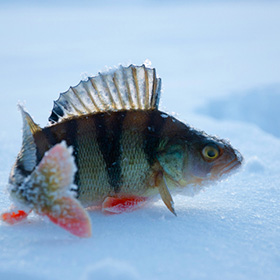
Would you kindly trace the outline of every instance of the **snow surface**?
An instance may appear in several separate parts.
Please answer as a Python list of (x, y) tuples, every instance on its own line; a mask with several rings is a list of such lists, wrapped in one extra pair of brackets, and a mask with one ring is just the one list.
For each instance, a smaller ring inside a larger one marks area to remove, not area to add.
[(240, 149), (246, 161), (241, 172), (191, 198), (178, 195), (174, 197), (177, 218), (170, 213), (160, 200), (132, 213), (110, 216), (106, 216), (97, 211), (89, 213), (92, 221), (93, 236), (89, 239), (81, 239), (73, 236), (44, 219), (33, 214), (23, 223), (12, 226), (0, 223), (0, 279), (227, 279), (280, 279), (280, 176), (279, 172), (280, 160), (280, 74), (280, 3), (276, 1), (122, 1), (79, 2), (71, 1), (51, 1), (49, 5), (35, 6), (35, 1), (0, 1), (0, 58), (1, 62), (0, 75), (0, 115), (1, 119), (0, 146), (0, 212), (11, 206), (5, 190), (10, 169), (20, 148), (21, 142), (21, 117), (16, 105), (20, 99), (37, 122), (45, 126), (54, 100), (71, 85), (75, 85), (88, 74), (95, 74), (100, 70), (123, 63), (142, 64), (148, 57), (163, 80), (164, 91), (161, 105), (168, 112), (177, 112), (180, 119), (208, 132), (230, 140), (235, 148)]

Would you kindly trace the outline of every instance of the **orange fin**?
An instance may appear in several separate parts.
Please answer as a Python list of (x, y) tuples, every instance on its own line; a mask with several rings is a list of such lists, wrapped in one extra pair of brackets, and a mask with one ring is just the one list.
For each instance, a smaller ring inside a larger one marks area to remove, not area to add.
[(90, 219), (87, 213), (82, 206), (76, 199), (69, 197), (63, 197), (54, 201), (54, 206), (52, 207), (53, 211), (43, 211), (44, 214), (48, 216), (51, 221), (66, 230), (75, 235), (79, 237), (91, 237), (91, 224)]
[(135, 210), (141, 207), (146, 202), (147, 198), (145, 197), (138, 197), (132, 196), (134, 197), (120, 197), (122, 198), (114, 197), (108, 197), (103, 201), (102, 206), (102, 212), (109, 214), (119, 214), (125, 212), (130, 212)]
[(77, 199), (73, 197), (73, 193), (70, 189), (76, 187), (73, 185), (74, 175), (77, 169), (72, 154), (72, 147), (67, 147), (66, 142), (63, 141), (53, 147), (46, 153), (31, 177), (32, 186), (36, 191), (36, 196), (32, 197), (33, 201), (34, 209), (37, 213), (48, 216), (52, 222), (73, 234), (80, 237), (91, 237), (91, 224), (89, 216)]
[(26, 212), (22, 210), (17, 210), (19, 211), (14, 211), (6, 212), (2, 214), (1, 215), (1, 220), (2, 220), (7, 223), (12, 225), (21, 221), (27, 218), (27, 217), (30, 212), (26, 213)]

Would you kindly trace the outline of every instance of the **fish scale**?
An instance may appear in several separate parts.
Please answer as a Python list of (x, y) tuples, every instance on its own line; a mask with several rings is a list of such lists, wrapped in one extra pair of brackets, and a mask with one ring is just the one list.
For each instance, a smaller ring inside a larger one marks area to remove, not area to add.
[[(119, 194), (121, 195), (129, 193), (134, 194), (145, 194), (149, 186), (147, 182), (152, 175), (152, 166), (156, 159), (156, 144), (159, 140), (158, 134), (163, 127), (167, 118), (161, 118), (161, 111), (149, 111), (146, 112), (140, 111), (131, 111), (111, 112), (110, 114), (100, 113), (76, 119), (71, 119), (71, 122), (62, 122), (55, 126), (51, 126), (34, 134), (35, 143), (46, 143), (44, 147), (52, 146), (65, 140), (69, 146), (73, 146), (75, 161), (78, 168), (75, 178), (75, 182), (78, 186), (78, 197), (81, 201), (88, 200), (92, 202), (98, 201), (106, 196)], [(149, 125), (154, 127), (152, 132), (147, 129)], [(171, 122), (174, 131), (177, 127)], [(39, 154), (43, 154), (48, 150), (46, 149)], [(57, 131), (62, 131), (61, 135)], [(41, 158), (36, 159), (39, 162)]]
[[(9, 188), (12, 199), (19, 205), (49, 217), (51, 221), (77, 236), (88, 237), (91, 233), (90, 219), (83, 207), (100, 205), (104, 213), (120, 213), (133, 210), (143, 205), (149, 198), (159, 194), (168, 209), (176, 215), (171, 193), (182, 192), (182, 190), (200, 190), (205, 185), (218, 180), (241, 165), (242, 157), (238, 151), (231, 146), (229, 142), (206, 134), (187, 125), (158, 109), (161, 91), (161, 79), (157, 77), (155, 69), (142, 66), (131, 65), (127, 67), (122, 67), (91, 77), (65, 92), (56, 100), (51, 114), (49, 118), (50, 124), (41, 129), (24, 109), (20, 107), (23, 119), (23, 141), (21, 150), (12, 169), (9, 180)], [(11, 224), (26, 218), (27, 214), (20, 209), (18, 212), (6, 213), (1, 218)]]

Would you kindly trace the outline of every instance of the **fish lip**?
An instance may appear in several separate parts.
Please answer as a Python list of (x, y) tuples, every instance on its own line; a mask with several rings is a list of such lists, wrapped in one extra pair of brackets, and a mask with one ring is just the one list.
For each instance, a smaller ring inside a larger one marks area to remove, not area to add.
[(219, 172), (218, 176), (220, 177), (225, 175), (231, 173), (231, 171), (235, 170), (241, 165), (243, 161), (243, 157), (241, 153), (238, 150), (234, 149), (233, 148), (234, 155), (235, 155), (233, 159), (223, 167), (221, 171)]
[(219, 174), (219, 176), (223, 176), (223, 175), (227, 174), (236, 169), (241, 165), (243, 158), (236, 157), (236, 158), (231, 161), (226, 165), (225, 166)]

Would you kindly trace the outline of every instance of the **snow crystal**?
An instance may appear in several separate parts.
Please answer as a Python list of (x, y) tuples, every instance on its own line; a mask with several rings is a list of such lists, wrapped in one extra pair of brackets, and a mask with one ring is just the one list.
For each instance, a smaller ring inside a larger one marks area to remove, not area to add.
[(145, 59), (144, 63), (143, 63), (147, 68), (151, 68), (152, 67), (152, 63), (149, 59)]

